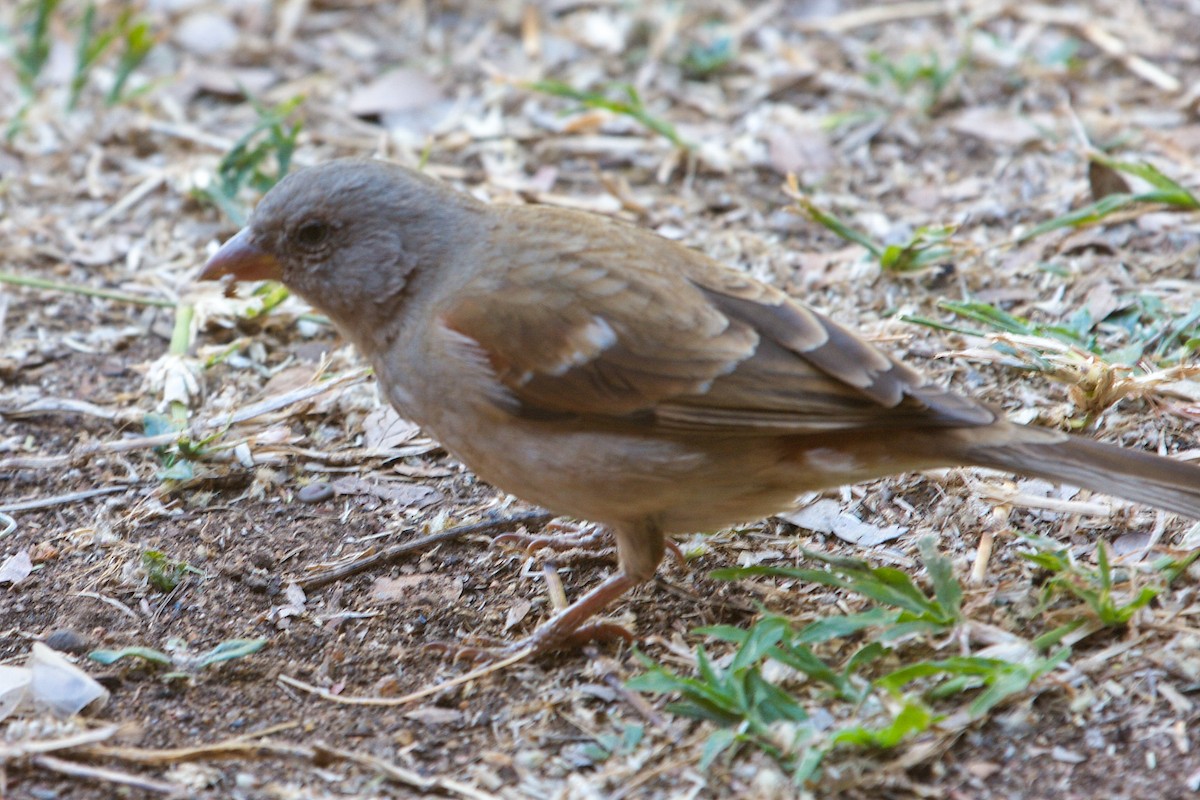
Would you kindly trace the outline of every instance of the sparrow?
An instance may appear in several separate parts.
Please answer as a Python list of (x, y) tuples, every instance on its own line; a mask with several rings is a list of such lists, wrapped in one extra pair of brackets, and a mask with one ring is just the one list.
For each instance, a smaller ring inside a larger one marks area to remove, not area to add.
[(484, 481), (554, 513), (603, 524), (616, 535), (618, 571), (503, 651), (545, 652), (610, 627), (588, 622), (601, 610), (655, 573), (670, 534), (710, 531), (790, 510), (799, 494), (910, 471), (959, 466), (985, 467), (1077, 485), (1200, 519), (1200, 467), (1048, 429), (1012, 423), (980, 401), (946, 390), (804, 303), (698, 252), (622, 221), (554, 207), (486, 204), (413, 170), (376, 160), (344, 159), (292, 173), (264, 195), (245, 227), (208, 260), (201, 279), (278, 280), (323, 312), (372, 364), (380, 387), (401, 416), (416, 422)]

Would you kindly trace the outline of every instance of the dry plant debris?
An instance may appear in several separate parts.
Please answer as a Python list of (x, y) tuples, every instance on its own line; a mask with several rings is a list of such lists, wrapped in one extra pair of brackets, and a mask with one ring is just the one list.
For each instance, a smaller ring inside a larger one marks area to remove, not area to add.
[[(192, 797), (944, 797), (1186, 797), (1200, 789), (1197, 526), (1142, 508), (1045, 484), (964, 470), (901, 478), (800, 499), (797, 515), (679, 542), (682, 559), (616, 610), (640, 636), (639, 652), (614, 644), (474, 673), (425, 650), (427, 642), (516, 634), (609, 566), (589, 553), (525, 553), (488, 546), (499, 521), (516, 518), (537, 535), (542, 517), (479, 482), (378, 399), (368, 373), (322, 318), (273, 285), (233, 298), (191, 282), (207, 254), (236, 228), (258, 195), (289, 169), (338, 156), (375, 154), (411, 164), (496, 202), (561, 204), (621, 216), (786, 288), (965, 390), (991, 398), (1015, 417), (1197, 459), (1200, 225), (1200, 49), (1196, 1), (1019, 3), (1000, 0), (649, 3), (312, 0), (243, 3), (232, 0), (22, 0), (0, 6), (0, 650), (5, 666), (24, 664), (34, 640), (67, 652), (112, 695), (93, 720), (23, 714), (0, 723), (0, 795), (25, 798)], [(126, 655), (106, 665), (85, 656), (96, 650)]]

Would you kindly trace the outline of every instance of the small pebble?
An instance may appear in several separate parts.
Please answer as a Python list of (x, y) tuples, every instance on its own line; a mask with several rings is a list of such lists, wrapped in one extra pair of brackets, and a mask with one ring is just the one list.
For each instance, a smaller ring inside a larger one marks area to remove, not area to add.
[(334, 490), (331, 484), (324, 482), (315, 482), (302, 487), (297, 493), (297, 498), (300, 502), (307, 503), (316, 503), (323, 502), (330, 499), (334, 496)]
[(248, 589), (257, 593), (265, 593), (269, 587), (269, 580), (267, 576), (260, 572), (253, 572), (243, 577), (243, 583)]
[(57, 629), (46, 635), (43, 641), (49, 647), (59, 652), (72, 653), (82, 653), (89, 648), (88, 639), (83, 635), (71, 629)]
[(174, 40), (185, 49), (202, 56), (209, 56), (232, 50), (237, 44), (240, 33), (236, 26), (225, 17), (215, 13), (197, 12), (186, 17), (174, 26)]

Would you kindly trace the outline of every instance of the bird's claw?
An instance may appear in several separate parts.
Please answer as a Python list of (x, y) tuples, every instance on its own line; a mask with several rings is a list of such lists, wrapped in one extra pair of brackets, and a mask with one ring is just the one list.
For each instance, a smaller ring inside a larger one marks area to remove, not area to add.
[[(561, 535), (535, 534), (512, 532), (499, 535), (493, 538), (493, 543), (500, 546), (510, 547), (530, 554), (544, 548), (559, 552), (578, 549), (594, 552), (611, 547), (613, 543), (611, 535), (606, 528), (596, 527), (585, 533), (573, 533)], [(552, 524), (542, 530), (550, 530), (556, 528), (560, 530), (570, 530), (561, 526)]]

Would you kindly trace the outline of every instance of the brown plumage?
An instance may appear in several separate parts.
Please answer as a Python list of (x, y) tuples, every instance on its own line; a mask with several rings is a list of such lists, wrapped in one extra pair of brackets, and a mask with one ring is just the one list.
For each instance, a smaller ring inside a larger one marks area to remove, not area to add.
[(344, 160), (309, 169), (285, 179), (262, 200), (248, 226), (211, 259), (203, 278), (279, 279), (324, 311), (372, 363), (381, 385), (400, 414), (420, 424), (486, 481), (549, 510), (606, 524), (618, 538), (619, 572), (539, 628), (527, 643), (542, 651), (586, 630), (585, 621), (630, 587), (651, 577), (663, 555), (664, 534), (710, 530), (783, 511), (799, 493), (919, 469), (973, 464), (1064, 481), (1200, 518), (1200, 467), (1001, 420), (989, 407), (936, 386), (846, 329), (779, 291), (650, 232), (599, 216), (545, 207), (489, 206), (404, 168), (376, 161)]

